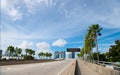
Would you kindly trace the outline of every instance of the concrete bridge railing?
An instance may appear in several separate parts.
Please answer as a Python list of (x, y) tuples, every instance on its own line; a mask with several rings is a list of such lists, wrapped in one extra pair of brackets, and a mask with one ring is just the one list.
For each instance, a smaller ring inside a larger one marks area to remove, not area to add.
[(71, 63), (66, 66), (58, 75), (74, 75), (75, 73), (76, 60), (75, 58)]
[(99, 65), (88, 62), (81, 60), (81, 62), (85, 64), (85, 65), (89, 67), (100, 74), (101, 75), (120, 75), (120, 71), (109, 68)]

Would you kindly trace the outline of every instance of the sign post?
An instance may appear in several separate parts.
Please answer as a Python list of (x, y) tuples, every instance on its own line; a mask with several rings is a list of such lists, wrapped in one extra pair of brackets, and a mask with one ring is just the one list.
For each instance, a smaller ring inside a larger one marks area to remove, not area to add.
[(75, 52), (80, 52), (80, 48), (67, 48), (67, 52), (72, 52), (72, 58), (75, 58)]

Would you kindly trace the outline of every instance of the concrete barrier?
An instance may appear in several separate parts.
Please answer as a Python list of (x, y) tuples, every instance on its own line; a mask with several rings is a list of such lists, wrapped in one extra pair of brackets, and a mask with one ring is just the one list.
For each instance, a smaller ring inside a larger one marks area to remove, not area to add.
[(82, 60), (80, 61), (85, 64), (87, 66), (91, 68), (95, 71), (99, 73), (101, 75), (120, 75), (120, 71), (109, 68), (99, 65), (88, 62), (86, 62)]
[(71, 63), (66, 66), (62, 71), (57, 74), (59, 75), (74, 75), (75, 73), (76, 60), (74, 59)]

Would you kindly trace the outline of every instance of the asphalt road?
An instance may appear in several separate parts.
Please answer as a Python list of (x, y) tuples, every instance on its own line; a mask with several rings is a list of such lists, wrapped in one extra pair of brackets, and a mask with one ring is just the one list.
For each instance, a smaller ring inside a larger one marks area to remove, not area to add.
[(62, 68), (63, 70), (71, 61), (72, 63), (72, 59), (69, 59), (65, 60), (52, 62), (40, 63), (27, 64), (15, 65), (4, 66), (0, 66), (0, 75), (57, 75), (61, 70), (62, 72)]

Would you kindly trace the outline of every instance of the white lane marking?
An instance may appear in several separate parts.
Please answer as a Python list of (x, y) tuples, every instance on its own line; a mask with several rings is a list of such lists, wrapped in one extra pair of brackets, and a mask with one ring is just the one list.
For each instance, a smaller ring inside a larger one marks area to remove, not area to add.
[(9, 70), (13, 69), (9, 67), (10, 68), (6, 68)]
[(7, 67), (9, 68), (5, 68), (8, 70), (18, 70), (15, 68)]

